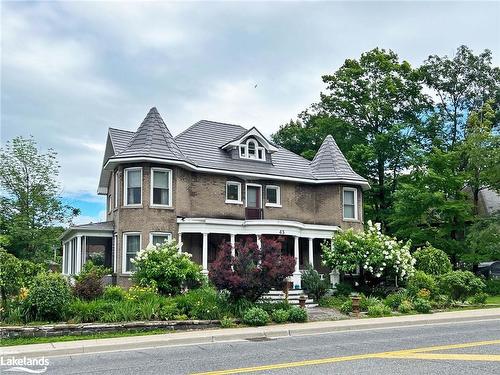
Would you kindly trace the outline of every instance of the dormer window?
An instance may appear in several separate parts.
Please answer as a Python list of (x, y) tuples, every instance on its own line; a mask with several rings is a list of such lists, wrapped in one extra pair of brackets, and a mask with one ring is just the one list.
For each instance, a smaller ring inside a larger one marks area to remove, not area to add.
[(240, 154), (240, 158), (244, 158), (264, 161), (266, 160), (265, 153), (265, 148), (260, 146), (258, 142), (254, 138), (250, 138), (245, 142), (239, 145)]

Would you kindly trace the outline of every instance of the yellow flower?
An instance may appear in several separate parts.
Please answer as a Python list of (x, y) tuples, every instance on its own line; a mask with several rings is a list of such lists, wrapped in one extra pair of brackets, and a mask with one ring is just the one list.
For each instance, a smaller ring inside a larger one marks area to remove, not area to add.
[(27, 298), (28, 294), (28, 289), (23, 287), (24, 288), (21, 288), (18, 296), (20, 300), (25, 300)]

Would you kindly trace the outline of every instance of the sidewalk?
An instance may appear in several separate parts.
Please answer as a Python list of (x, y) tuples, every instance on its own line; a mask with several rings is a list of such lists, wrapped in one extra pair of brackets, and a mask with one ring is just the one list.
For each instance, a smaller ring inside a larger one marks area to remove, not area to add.
[(483, 309), (438, 313), (427, 315), (411, 315), (395, 317), (371, 318), (354, 320), (326, 321), (266, 326), (262, 327), (253, 327), (182, 332), (144, 336), (122, 337), (118, 338), (87, 340), (1, 347), (0, 356), (20, 356), (37, 357), (62, 356), (67, 355), (151, 348), (169, 346), (214, 343), (219, 342), (263, 338), (274, 338), (324, 333), (339, 331), (407, 326), (425, 324), (457, 322), (491, 319), (500, 319), (500, 308)]

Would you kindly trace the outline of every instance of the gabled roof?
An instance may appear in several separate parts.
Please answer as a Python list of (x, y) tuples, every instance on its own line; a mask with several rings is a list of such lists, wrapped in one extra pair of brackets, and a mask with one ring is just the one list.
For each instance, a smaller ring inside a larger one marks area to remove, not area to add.
[(240, 135), (239, 135), (234, 139), (228, 142), (221, 146), (222, 149), (225, 149), (233, 147), (238, 146), (247, 138), (252, 136), (259, 140), (269, 152), (273, 153), (279, 150), (277, 147), (266, 139), (258, 129), (254, 127), (252, 128)]
[(160, 115), (155, 107), (152, 107), (138, 129), (121, 152), (115, 154), (115, 157), (121, 158), (138, 156), (145, 157), (157, 157), (165, 159), (186, 161), (186, 157), (182, 153)]
[(323, 179), (342, 178), (347, 180), (362, 181), (366, 181), (366, 180), (353, 171), (353, 170), (344, 156), (332, 136), (328, 135), (323, 142), (311, 163), (311, 169), (315, 178), (323, 180)]

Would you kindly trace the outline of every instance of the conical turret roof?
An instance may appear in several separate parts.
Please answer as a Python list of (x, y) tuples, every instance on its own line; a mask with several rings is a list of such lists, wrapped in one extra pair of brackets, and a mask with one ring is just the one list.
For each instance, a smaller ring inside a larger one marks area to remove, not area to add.
[(343, 178), (349, 180), (362, 181), (366, 181), (363, 177), (359, 176), (351, 167), (332, 136), (328, 135), (324, 140), (322, 144), (311, 163), (312, 172), (315, 178), (320, 179), (334, 179)]

